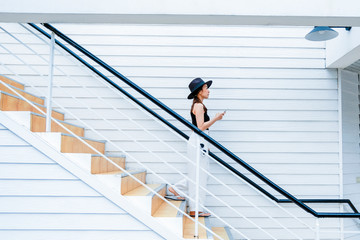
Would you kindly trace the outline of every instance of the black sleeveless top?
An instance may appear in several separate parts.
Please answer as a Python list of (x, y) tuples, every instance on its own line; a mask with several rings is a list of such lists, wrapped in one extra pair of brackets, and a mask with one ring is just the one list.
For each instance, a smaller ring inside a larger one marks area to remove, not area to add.
[[(196, 117), (192, 112), (191, 110), (191, 114), (192, 124), (193, 124), (197, 127), (198, 127), (197, 124)], [(209, 116), (208, 115), (206, 110), (204, 113), (204, 122), (206, 122), (210, 120)], [(209, 130), (208, 128), (207, 130)]]

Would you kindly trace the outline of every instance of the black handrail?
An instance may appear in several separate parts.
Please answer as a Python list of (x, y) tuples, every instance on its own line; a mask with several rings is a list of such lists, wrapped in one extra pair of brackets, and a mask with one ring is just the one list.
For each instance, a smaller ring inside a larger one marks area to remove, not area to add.
[[(298, 199), (274, 183), (244, 161), (223, 146), (212, 138), (193, 125), (171, 109), (151, 95), (114, 69), (84, 48), (49, 24), (45, 23), (42, 25), (47, 28), (76, 49), (94, 61), (135, 90), (144, 96), (163, 110), (202, 137), (243, 167), (272, 188), (288, 199), (278, 199), (270, 193), (234, 168), (226, 162), (221, 159), (216, 155), (210, 151), (210, 156), (260, 191), (273, 200), (279, 203), (294, 203), (307, 212), (316, 217), (333, 218), (331, 217), (342, 218), (360, 218), (360, 214), (350, 200), (346, 199)], [(140, 106), (169, 127), (186, 139), (190, 139), (187, 135), (159, 115), (142, 103), (92, 66), (60, 42), (56, 40), (55, 42), (62, 48), (115, 88), (120, 91)], [(305, 202), (328, 203), (347, 203), (355, 213), (318, 213), (310, 207), (303, 203)], [(29, 25), (50, 39), (50, 35), (34, 24), (29, 22)]]

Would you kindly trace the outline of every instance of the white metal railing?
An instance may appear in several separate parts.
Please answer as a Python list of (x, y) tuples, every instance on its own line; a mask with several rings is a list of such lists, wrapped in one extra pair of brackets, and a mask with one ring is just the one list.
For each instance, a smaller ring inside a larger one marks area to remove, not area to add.
[(52, 102), (53, 96), (52, 98), (53, 90), (53, 80), (54, 60), (54, 56), (55, 38), (55, 34), (51, 32), (50, 54), (49, 67), (49, 77), (48, 94), (46, 100), (46, 107), (47, 111), (46, 118), (46, 132), (51, 132), (51, 116)]
[[(206, 170), (202, 169), (202, 171), (213, 178), (219, 183), (229, 190), (237, 196), (241, 197), (243, 199), (248, 203), (263, 213), (268, 217), (279, 224), (283, 228), (288, 230), (284, 225), (274, 218), (269, 214), (262, 210), (253, 203), (242, 196), (227, 185), (222, 182), (217, 178)], [(276, 205), (284, 211), (286, 211), (289, 215), (297, 220), (302, 224), (311, 230), (314, 231), (311, 226), (302, 221), (297, 217), (293, 214), (286, 210), (278, 204), (277, 204), (270, 200), (271, 203)], [(182, 154), (174, 148), (173, 148), (161, 139), (156, 136), (152, 134), (145, 128), (142, 129), (150, 134), (158, 140), (163, 143), (170, 147), (173, 151), (180, 155)], [(88, 71), (92, 76), (98, 79), (100, 83), (109, 88), (110, 86), (91, 71)], [(234, 173), (217, 162), (217, 161), (213, 161), (233, 175), (237, 177)], [(144, 110), (140, 108), (144, 113), (153, 118), (161, 125), (162, 123), (157, 119), (152, 116)], [(117, 89), (111, 88), (115, 93), (121, 97), (123, 97), (121, 93)], [(135, 103), (126, 98), (125, 99), (136, 107), (137, 107)], [(186, 140), (175, 133), (175, 135), (179, 137), (182, 141), (186, 141)], [(238, 211), (232, 208), (232, 210), (241, 215)], [(30, 31), (32, 31), (28, 27), (22, 26)], [(59, 51), (60, 54), (65, 55), (63, 51)], [(203, 188), (206, 191), (212, 196), (213, 194)], [(114, 106), (110, 106), (114, 109), (119, 112), (119, 110), (116, 110)], [(193, 162), (188, 159), (185, 160), (189, 161), (195, 165)], [(80, 66), (77, 61), (74, 63)], [(300, 237), (293, 233), (295, 237)], [(130, 121), (132, 119), (128, 116), (127, 116)], [(180, 171), (179, 173), (184, 177), (184, 176)], [(135, 122), (140, 128), (141, 126)], [(72, 62), (75, 59), (71, 58)], [(72, 80), (77, 81), (76, 78)], [(105, 105), (109, 103), (104, 102)], [(245, 182), (242, 178), (241, 181)], [(251, 186), (254, 190), (256, 189)]]
[[(158, 140), (166, 145), (171, 148), (171, 150), (175, 152), (186, 160), (193, 164), (197, 168), (196, 164), (186, 157), (188, 156), (182, 154), (174, 148), (153, 134), (145, 128), (143, 128), (146, 132), (150, 134)], [(187, 180), (190, 181), (198, 186), (198, 184), (191, 179), (186, 175), (179, 171), (173, 166), (169, 164), (165, 161), (162, 162), (166, 164), (181, 175)], [(135, 137), (131, 139), (139, 144), (150, 153), (155, 157), (156, 157), (160, 160), (163, 160), (157, 155), (150, 149), (136, 140)], [(111, 125), (117, 130), (121, 132), (130, 138), (132, 137), (128, 134), (127, 134), (120, 130), (117, 126), (106, 119), (101, 118)], [(122, 113), (110, 104), (112, 108), (126, 117), (134, 123), (140, 127), (141, 127), (137, 122), (132, 120), (128, 115)], [(232, 210), (240, 214), (242, 218), (247, 218), (236, 210), (224, 202), (222, 201), (228, 207), (232, 208)], [(218, 198), (213, 194), (206, 189), (202, 188), (208, 193), (214, 197), (221, 201), (222, 200)], [(89, 127), (92, 131), (98, 132), (90, 126), (82, 121), (81, 121), (85, 126)], [(196, 202), (199, 201), (190, 198), (185, 192), (181, 192), (183, 195)], [(98, 112), (88, 108), (89, 109), (98, 116), (102, 117)], [(73, 98), (76, 102), (80, 103), (78, 100), (69, 94), (67, 95)], [(105, 103), (103, 104), (110, 105), (107, 103), (101, 98), (97, 98)], [(102, 137), (109, 142), (111, 141), (101, 134)], [(213, 177), (213, 175), (206, 171), (205, 173)], [(71, 77), (72, 81), (78, 82), (77, 80)], [(205, 209), (210, 212), (216, 216), (216, 215), (207, 208)], [(141, 163), (140, 164), (147, 169), (149, 168)], [(160, 179), (170, 185), (165, 179)], [(67, 110), (59, 105), (63, 111)], [(223, 221), (225, 224), (230, 225), (219, 218), (219, 220)], [(122, 152), (129, 154), (124, 150), (122, 149)], [(197, 233), (199, 231), (195, 231), (195, 236)], [(225, 183), (224, 186), (229, 187)], [(195, 224), (196, 229), (198, 224)], [(44, 62), (47, 60), (43, 58)], [(89, 90), (85, 88), (86, 92)], [(80, 119), (76, 117), (77, 120), (81, 120)], [(196, 218), (195, 222), (198, 222)], [(136, 162), (140, 163), (139, 161)]]
[[(101, 136), (116, 148), (125, 153), (136, 162), (147, 169), (153, 174), (163, 181), (171, 185), (171, 184), (155, 172), (148, 167), (143, 164), (134, 157), (133, 157), (131, 153), (127, 153), (124, 149), (122, 149), (104, 136), (91, 126), (83, 121), (73, 114), (67, 109), (58, 104), (58, 107), (62, 109), (65, 112), (71, 115), (76, 119), (87, 127)], [(290, 233), (298, 239), (302, 239), (302, 238), (282, 224), (277, 220), (254, 204), (243, 196), (238, 193), (225, 184), (209, 172), (202, 169), (203, 172), (211, 177), (223, 186), (229, 190), (235, 195), (238, 196), (246, 201), (251, 205), (266, 215), (280, 226)], [(183, 177), (187, 178), (187, 180), (193, 182), (193, 180), (189, 178), (166, 161), (164, 161), (153, 151), (134, 139), (133, 141), (141, 146), (154, 156), (159, 157), (159, 160), (166, 164), (173, 169), (179, 174)], [(203, 189), (210, 195), (243, 218), (250, 222), (250, 223), (254, 221), (245, 217), (244, 215), (234, 208), (230, 206), (225, 202), (206, 189)], [(173, 152), (180, 156), (187, 161), (193, 164), (193, 162), (173, 147), (168, 144), (152, 133), (145, 128), (144, 131), (155, 136), (157, 140), (163, 144), (168, 146)], [(295, 219), (301, 222), (301, 223), (312, 231), (316, 230), (312, 228), (309, 225), (302, 221), (284, 208), (270, 200), (268, 200), (272, 203)], [(203, 207), (211, 213), (222, 222), (227, 225), (236, 232), (244, 237), (249, 238), (243, 234), (230, 224), (225, 221), (218, 216), (209, 209), (204, 206)], [(132, 118), (121, 112), (114, 106), (110, 105), (111, 108), (127, 117), (131, 121), (135, 123), (140, 126), (137, 122), (132, 120)], [(103, 120), (109, 124), (113, 127), (118, 131), (123, 133), (125, 132), (118, 128), (115, 124), (110, 122), (103, 118)], [(255, 223), (253, 223), (255, 227), (259, 228), (261, 231), (266, 232), (267, 235), (273, 239), (277, 239)], [(41, 76), (42, 74), (34, 69), (28, 64), (24, 62), (23, 63)], [(165, 201), (174, 207), (176, 207), (155, 192), (153, 192)], [(113, 161), (105, 156), (104, 157), (110, 162), (116, 165)], [(32, 86), (36, 91), (36, 88), (30, 84), (24, 79), (23, 80), (30, 86)], [(85, 106), (89, 111), (93, 111), (90, 106)], [(63, 72), (62, 73), (75, 81), (77, 80), (70, 77), (70, 76)], [(103, 102), (106, 101), (102, 98), (98, 96), (96, 97)], [(102, 84), (106, 85), (105, 81), (99, 80)], [(62, 50), (56, 49), (58, 51), (62, 54), (64, 54)], [(125, 169), (121, 169), (121, 167), (117, 166), (118, 167), (125, 172), (128, 173)], [(114, 89), (113, 89), (116, 93), (120, 95), (120, 93)], [(88, 91), (87, 87), (83, 87), (84, 90)], [(10, 51), (9, 53), (15, 56), (17, 56)], [(78, 101), (79, 100), (71, 96), (74, 100)], [(20, 43), (26, 45), (18, 39), (17, 39)], [(62, 88), (58, 86), (53, 86), (60, 89)], [(35, 51), (34, 53), (41, 57)], [(54, 119), (54, 122), (60, 123)], [(77, 137), (79, 140), (83, 140), (81, 138)], [(228, 171), (232, 174), (232, 172), (225, 168)], [(188, 197), (184, 192), (183, 195)], [(44, 43), (49, 44), (48, 41)], [(17, 74), (13, 72), (14, 75), (18, 75)], [(127, 101), (129, 99), (123, 98)], [(153, 191), (152, 188), (148, 190)], [(55, 67), (60, 70), (56, 65)], [(223, 167), (220, 163), (219, 166)], [(209, 228), (208, 231), (212, 232)], [(85, 141), (84, 144), (88, 144)], [(183, 140), (180, 136), (179, 138)], [(133, 177), (135, 180), (137, 178)], [(183, 211), (182, 213), (186, 215)], [(23, 26), (24, 27), (27, 29), (27, 27)], [(2, 30), (5, 31), (5, 29)]]
[[(285, 229), (287, 228), (269, 214), (262, 210), (258, 207), (252, 202), (245, 198), (237, 192), (206, 170), (202, 169), (203, 172), (210, 176), (214, 179), (224, 187), (231, 191), (236, 196), (240, 197), (255, 208), (257, 209), (276, 222)], [(131, 117), (123, 113), (114, 106), (104, 101), (102, 98), (98, 98), (117, 112), (127, 117), (127, 119), (131, 121), (153, 137), (160, 142), (164, 144), (170, 148), (173, 152), (183, 157), (185, 156), (178, 151), (178, 150), (168, 144), (160, 138), (152, 133), (142, 126), (135, 121), (133, 121)], [(315, 230), (310, 226), (301, 220), (296, 216), (281, 206), (281, 205), (277, 204), (266, 197), (263, 193), (259, 192), (261, 194), (270, 202), (287, 213), (293, 218), (297, 220), (303, 225), (313, 231)], [(117, 90), (113, 88), (109, 88), (120, 97), (124, 99), (134, 106), (138, 107), (134, 102), (126, 98), (124, 98), (122, 94)], [(237, 178), (238, 178), (244, 183), (246, 183), (245, 180), (241, 179), (231, 171), (213, 159), (215, 163)], [(88, 71), (93, 77), (99, 80), (99, 82), (108, 88), (111, 86), (101, 79), (91, 71)], [(161, 125), (162, 124), (158, 119), (154, 117), (146, 111), (144, 109), (140, 108), (141, 111), (151, 117)], [(174, 134), (182, 141), (186, 141), (182, 137), (175, 133)], [(63, 50), (58, 52), (65, 57), (69, 57), (64, 54)], [(72, 81), (79, 82), (74, 78), (68, 76)], [(186, 157), (185, 160), (190, 161), (193, 165), (197, 165)], [(180, 172), (178, 172), (182, 177), (189, 178)], [(22, 26), (31, 32), (33, 31), (25, 26)], [(234, 209), (231, 209), (240, 215), (241, 213)], [(207, 191), (211, 196), (212, 194), (207, 189), (201, 188)], [(76, 60), (74, 63), (80, 66)], [(173, 166), (169, 166), (173, 169), (177, 170)], [(151, 150), (147, 148), (148, 152), (152, 152)], [(118, 127), (112, 124), (115, 128), (119, 128)], [(69, 59), (73, 61), (73, 57)], [(179, 190), (180, 193), (184, 194), (184, 193)], [(255, 190), (253, 186), (250, 187)], [(169, 127), (168, 129), (173, 132)], [(48, 44), (46, 41), (43, 42)], [(166, 165), (168, 163), (165, 161)]]
[[(65, 112), (69, 114), (75, 118), (84, 125), (93, 131), (98, 133), (101, 137), (107, 141), (112, 144), (112, 141), (111, 141), (103, 135), (83, 121), (70, 112), (65, 109), (65, 108), (58, 104), (59, 107)], [(235, 212), (236, 212), (253, 224), (256, 227), (260, 230), (266, 232), (266, 231), (235, 209), (230, 206), (210, 192), (207, 189), (203, 188), (206, 192), (230, 208)], [(228, 223), (219, 217), (213, 212), (209, 209), (204, 206), (201, 207), (208, 211), (222, 222), (244, 237), (248, 238)], [(112, 145), (117, 148), (129, 156), (139, 164), (143, 167), (149, 170), (150, 169), (135, 158), (129, 153), (115, 145)], [(102, 118), (102, 116), (87, 106), (88, 109), (120, 131), (122, 131), (118, 127), (106, 119)], [(164, 161), (164, 163), (175, 170), (185, 178), (190, 181), (196, 184), (193, 180), (189, 178), (181, 172), (179, 171), (171, 165)], [(34, 71), (40, 76), (43, 75), (15, 55), (12, 55), (17, 58)], [(153, 153), (150, 149), (143, 145), (135, 139), (132, 140), (136, 142), (144, 147), (148, 152)], [(162, 181), (168, 183), (166, 184), (172, 185), (153, 171), (150, 171), (155, 175), (159, 177)], [(177, 151), (176, 152), (186, 159), (191, 163), (194, 163), (184, 155)], [(196, 201), (190, 198), (186, 193), (182, 192), (183, 195), (193, 201)], [(65, 92), (69, 97), (71, 97), (76, 101), (80, 103), (77, 99), (70, 95)], [(12, 54), (10, 50), (3, 46), (0, 46), (7, 51)], [(270, 234), (267, 234), (273, 239), (277, 239)], [(26, 83), (30, 86), (34, 88), (34, 86), (30, 83)], [(44, 61), (47, 60), (40, 56)], [(213, 175), (207, 172), (210, 176)], [(71, 80), (76, 81), (75, 78)], [(27, 82), (24, 78), (23, 81)], [(58, 87), (55, 84), (54, 87)], [(129, 138), (129, 135), (125, 133)], [(73, 133), (70, 131), (71, 135)], [(208, 228), (207, 230), (211, 232)], [(131, 118), (127, 116), (129, 119)], [(157, 157), (159, 156), (153, 155)], [(225, 183), (224, 186), (229, 187), (225, 185)], [(79, 137), (76, 138), (80, 139)], [(56, 101), (53, 102), (56, 103)]]
[[(129, 172), (119, 166), (108, 158), (103, 154), (92, 147), (82, 139), (76, 135), (70, 130), (68, 129), (55, 119), (51, 117), (52, 121), (59, 125), (72, 135), (89, 147), (103, 157), (130, 176), (139, 183), (165, 201), (193, 221), (195, 221), (191, 217), (164, 198), (155, 191), (144, 184), (139, 180), (138, 180)], [(58, 105), (62, 110), (69, 114), (91, 130), (98, 133), (102, 138), (106, 140), (115, 147), (137, 162), (140, 165), (151, 172), (152, 174), (156, 175), (159, 179), (168, 184), (172, 185), (155, 172), (136, 159), (132, 154), (127, 152), (123, 149), (116, 145), (110, 140), (93, 128), (73, 114), (60, 105)], [(247, 237), (228, 223), (222, 219), (209, 209), (204, 206), (202, 206), (214, 216), (244, 237), (248, 238)], [(0, 46), (15, 57), (17, 58), (40, 76), (45, 77), (30, 65), (29, 65), (21, 59), (19, 58), (8, 49), (0, 44)], [(23, 97), (17, 92), (10, 88), (13, 93), (30, 104), (43, 114), (47, 114), (39, 108), (28, 100)], [(222, 238), (215, 233), (204, 225), (198, 222), (198, 224), (216, 236)], [(35, 87), (30, 83), (23, 79), (20, 75), (19, 77), (31, 87)], [(185, 175), (180, 172), (178, 173), (182, 174), (188, 181), (193, 181)], [(100, 117), (101, 117), (97, 112), (88, 107), (88, 109), (92, 111)], [(185, 192), (183, 195), (193, 201)], [(2, 65), (10, 71), (12, 70), (3, 64)], [(108, 122), (111, 124), (107, 119), (102, 119)], [(4, 85), (8, 85), (5, 82)], [(52, 101), (55, 103), (56, 105), (56, 101)], [(5, 30), (2, 28), (3, 32)], [(213, 196), (217, 198), (214, 194)], [(78, 101), (77, 99), (74, 100)]]

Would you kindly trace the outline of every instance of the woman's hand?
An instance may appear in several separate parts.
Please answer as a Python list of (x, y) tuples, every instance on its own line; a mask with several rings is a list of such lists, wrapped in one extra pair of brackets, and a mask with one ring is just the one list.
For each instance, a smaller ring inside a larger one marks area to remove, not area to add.
[(225, 112), (221, 112), (223, 113), (217, 113), (215, 116), (216, 121), (221, 120), (222, 120), (222, 119), (225, 114)]

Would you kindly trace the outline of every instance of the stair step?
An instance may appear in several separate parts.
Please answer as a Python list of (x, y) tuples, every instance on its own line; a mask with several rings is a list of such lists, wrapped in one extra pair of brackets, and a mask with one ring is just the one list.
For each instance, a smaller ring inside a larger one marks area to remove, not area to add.
[[(123, 195), (143, 185), (141, 185), (141, 184), (128, 175), (124, 173), (122, 173), (121, 186), (121, 194)], [(137, 173), (131, 172), (130, 173), (144, 184), (146, 181), (146, 172), (147, 171), (143, 170)]]
[[(33, 132), (45, 132), (46, 130), (46, 116), (40, 114), (32, 113), (31, 114), (31, 121), (30, 130)], [(83, 137), (84, 137), (84, 132), (85, 132), (84, 128), (73, 124), (68, 123), (64, 121), (58, 120), (58, 121), (71, 131), (78, 136)], [(67, 130), (65, 130), (62, 126), (57, 123), (53, 121), (51, 123), (51, 132), (58, 132), (65, 133), (69, 134)]]
[[(164, 201), (154, 193), (149, 190), (143, 186), (140, 186), (129, 192), (123, 195), (128, 198), (130, 199), (128, 200), (132, 202), (140, 208), (141, 208), (147, 213), (150, 215), (153, 215)], [(149, 187), (162, 196), (165, 196), (166, 192), (166, 184), (145, 184)]]
[[(59, 151), (63, 153), (84, 153), (97, 154), (97, 152), (96, 152), (79, 140), (75, 137), (71, 135), (63, 133), (45, 132), (36, 133), (43, 138), (52, 145)], [(79, 137), (83, 140), (103, 154), (105, 153), (105, 141), (95, 140), (90, 139), (83, 137)]]
[[(153, 215), (153, 217), (162, 218), (169, 218), (182, 217), (183, 214), (177, 209), (172, 206), (166, 202), (164, 201), (159, 208)], [(176, 206), (178, 208), (185, 212), (186, 202), (187, 201), (181, 201), (169, 200), (169, 202), (170, 202)]]
[[(168, 203), (164, 201), (159, 208), (153, 215), (156, 219), (159, 222), (164, 226), (168, 228), (171, 231), (179, 236), (183, 236), (183, 222), (184, 224), (183, 214), (177, 209), (172, 206)], [(170, 200), (171, 203), (184, 212), (186, 212), (186, 201), (180, 201)]]
[[(91, 173), (94, 174), (99, 174), (111, 172), (120, 170), (118, 168), (108, 161), (103, 157), (99, 155), (92, 155), (91, 158)], [(125, 169), (125, 157), (123, 156), (118, 157), (110, 156), (106, 156), (120, 166), (121, 168)]]
[[(41, 112), (31, 105), (18, 97), (8, 93), (0, 91), (0, 110), (5, 111), (30, 111), (36, 113), (41, 114)], [(59, 112), (55, 110), (52, 110), (52, 117), (59, 120), (64, 120), (64, 114)], [(46, 107), (42, 105), (35, 103), (33, 103), (43, 111), (46, 112)]]
[[(97, 153), (79, 140), (73, 136), (63, 133), (61, 133), (61, 152), (66, 153), (90, 153), (95, 154)], [(104, 154), (105, 152), (105, 141), (95, 140), (90, 139), (82, 137), (81, 137), (84, 141), (93, 147), (100, 152)]]
[(9, 85), (13, 86), (22, 90), (24, 90), (25, 87), (24, 84), (21, 83), (8, 77), (6, 77), (2, 75), (0, 75), (0, 80), (8, 84)]
[[(146, 178), (146, 170), (142, 169), (138, 170), (132, 169), (127, 169), (128, 174), (120, 170), (113, 171), (105, 173), (96, 174), (97, 178), (105, 184), (112, 188), (113, 189), (117, 192), (119, 192), (123, 195), (137, 188), (142, 185), (133, 178), (134, 177), (140, 181), (141, 182), (145, 184)], [(130, 173), (132, 177), (129, 175)]]
[[(153, 216), (155, 213), (165, 201), (161, 198), (158, 196), (154, 194), (153, 196), (151, 210), (151, 215)], [(158, 192), (163, 198), (166, 194), (166, 184), (163, 188), (158, 191)]]
[[(33, 132), (45, 132), (46, 130), (46, 116), (28, 111), (4, 111), (7, 115), (17, 122)], [(79, 136), (83, 137), (84, 135), (84, 128), (81, 127), (76, 125), (72, 124), (59, 120), (56, 120), (62, 124), (74, 133)], [(63, 127), (58, 124), (53, 121), (52, 120), (51, 128), (51, 132), (59, 132), (68, 133)]]
[[(211, 230), (218, 235), (224, 240), (233, 240), (233, 237), (231, 233), (229, 228), (227, 227), (212, 227)], [(215, 236), (214, 235), (214, 240), (221, 240)]]
[[(152, 192), (143, 186), (140, 186), (133, 190), (128, 192), (129, 193), (124, 194), (124, 196), (149, 196), (153, 194)], [(148, 187), (156, 191), (157, 189), (161, 190), (159, 189), (165, 186), (162, 184), (146, 184)]]
[[(64, 153), (64, 154), (80, 167), (86, 171), (86, 172), (91, 173), (93, 165), (92, 160), (93, 162), (93, 157), (97, 157), (101, 156), (97, 154), (83, 153)], [(112, 159), (119, 163), (119, 165), (125, 168), (125, 161), (126, 157), (123, 155), (111, 155), (105, 154), (107, 157)], [(116, 170), (120, 170), (118, 169), (116, 168)]]
[[(211, 234), (203, 227), (199, 224), (198, 232), (199, 234), (199, 238), (195, 238), (194, 235), (195, 229), (195, 222), (184, 216), (183, 238), (186, 239), (212, 239), (212, 234)], [(199, 222), (209, 228), (209, 218), (199, 217)], [(196, 219), (194, 218), (193, 218), (191, 219)]]
[[(121, 190), (121, 194), (124, 195), (127, 193), (132, 191), (140, 187), (142, 187), (142, 185), (126, 173), (121, 173), (121, 187), (120, 185)], [(146, 180), (146, 170), (127, 170), (131, 175), (145, 184)]]
[[(13, 91), (14, 90), (22, 96), (32, 102), (37, 103), (44, 106), (45, 100), (43, 97), (39, 97), (32, 94), (28, 93), (23, 90), (12, 86)], [(12, 91), (6, 86), (2, 83), (0, 81), (0, 91), (6, 92), (16, 96), (14, 92)]]

